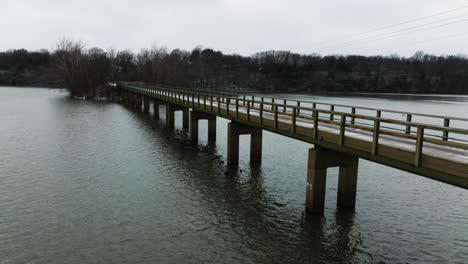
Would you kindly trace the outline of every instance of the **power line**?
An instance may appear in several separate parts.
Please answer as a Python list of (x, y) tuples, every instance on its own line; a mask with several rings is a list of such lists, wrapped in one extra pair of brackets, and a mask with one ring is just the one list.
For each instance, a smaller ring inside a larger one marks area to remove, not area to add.
[[(410, 45), (425, 43), (432, 41), (444, 40), (446, 39), (459, 37), (463, 37), (468, 35), (468, 32), (463, 32), (465, 33), (461, 33), (446, 35), (435, 38), (428, 39), (420, 41), (405, 43), (403, 44), (408, 45), (412, 44)], [(382, 48), (374, 49), (367, 52), (372, 52), (380, 50), (386, 49), (389, 47), (386, 47)]]
[[(468, 19), (464, 19), (455, 21), (448, 23), (433, 26), (420, 29), (417, 29), (418, 28), (438, 23), (444, 21), (450, 20), (468, 15), (468, 14), (464, 14), (464, 15), (442, 20), (421, 25), (392, 32), (361, 39), (346, 42), (332, 46), (318, 48), (320, 49), (317, 50), (321, 51), (333, 48), (339, 48), (353, 46), (360, 44), (361, 42), (372, 41), (377, 41), (390, 38), (395, 36), (422, 31), (438, 28), (445, 26), (459, 23), (463, 22), (468, 21)], [(412, 30), (416, 29), (418, 30)]]
[[(468, 6), (461, 6), (461, 7), (453, 9), (448, 10), (430, 15), (409, 20), (402, 22), (380, 27), (363, 32), (355, 34), (350, 34), (347, 36), (358, 36), (367, 34), (384, 30), (385, 29), (391, 28), (403, 25), (421, 20), (438, 16), (449, 13), (451, 13), (463, 10), (467, 8), (468, 8)], [(316, 43), (316, 45), (318, 45), (331, 42), (339, 41), (342, 39), (335, 39), (333, 40), (329, 40), (321, 42)]]

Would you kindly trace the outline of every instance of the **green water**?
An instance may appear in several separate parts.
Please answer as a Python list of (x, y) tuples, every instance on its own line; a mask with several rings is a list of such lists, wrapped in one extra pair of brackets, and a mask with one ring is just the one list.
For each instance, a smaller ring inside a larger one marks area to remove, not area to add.
[[(304, 208), (308, 144), (270, 133), (264, 132), (263, 162), (259, 167), (248, 164), (248, 136), (241, 136), (241, 159), (238, 171), (225, 173), (227, 121), (218, 117), (217, 149), (207, 152), (184, 145), (174, 138), (174, 131), (164, 129), (164, 119), (155, 122), (151, 117), (114, 103), (70, 100), (66, 93), (46, 89), (0, 88), (0, 263), (308, 263), (466, 263), (468, 248), (468, 191), (373, 163), (360, 160), (356, 212), (344, 213), (336, 210), (337, 169), (329, 169), (325, 216), (302, 219)], [(463, 117), (468, 111), (468, 97), (414, 98), (323, 97), (294, 95), (280, 95), (285, 97), (375, 107), (458, 116)], [(207, 143), (206, 122), (201, 121), (200, 143)], [(181, 128), (181, 115), (176, 117), (176, 128)]]

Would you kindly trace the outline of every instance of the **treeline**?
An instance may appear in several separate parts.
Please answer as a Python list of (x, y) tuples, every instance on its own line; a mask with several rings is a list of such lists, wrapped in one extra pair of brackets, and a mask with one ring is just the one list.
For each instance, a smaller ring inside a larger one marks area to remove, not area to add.
[(80, 42), (64, 39), (59, 41), (54, 51), (43, 50), (36, 52), (29, 52), (25, 50), (13, 50), (0, 53), (0, 84), (30, 84), (35, 82), (68, 87), (75, 96), (109, 96), (111, 92), (106, 85), (108, 80), (136, 81), (175, 86), (220, 90), (250, 90), (320, 92), (422, 93), (453, 94), (468, 94), (468, 58), (464, 56), (436, 56), (418, 52), (411, 57), (387, 56), (321, 56), (317, 54), (305, 55), (282, 51), (267, 51), (248, 56), (235, 55), (198, 47), (191, 51), (177, 49), (170, 51), (165, 48), (142, 49), (138, 54), (128, 50), (119, 51), (96, 48), (87, 48)]
[(16, 50), (12, 50), (5, 52), (0, 52), (0, 85), (31, 85), (53, 87), (63, 87), (62, 79), (60, 75), (52, 66), (52, 56), (48, 50), (43, 50), (31, 52), (24, 49), (20, 49)]

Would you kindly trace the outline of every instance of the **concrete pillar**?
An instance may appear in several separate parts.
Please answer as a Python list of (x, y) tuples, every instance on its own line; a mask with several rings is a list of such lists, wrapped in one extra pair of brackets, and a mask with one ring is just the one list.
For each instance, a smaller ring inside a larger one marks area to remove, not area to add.
[(169, 128), (174, 128), (175, 124), (174, 108), (172, 104), (168, 103), (166, 105), (166, 127)]
[(250, 161), (253, 163), (261, 163), (262, 157), (262, 142), (263, 132), (261, 129), (256, 133), (252, 133), (251, 136), (250, 156)]
[(147, 96), (143, 96), (144, 108), (144, 113), (149, 113), (149, 98)]
[(306, 212), (314, 214), (322, 214), (324, 210), (325, 200), (327, 169), (331, 167), (340, 167), (339, 181), (338, 186), (338, 196), (337, 205), (342, 208), (349, 209), (354, 209), (355, 205), (357, 181), (358, 163), (358, 157), (320, 148), (311, 148), (309, 151), (309, 155), (307, 175), (306, 200)]
[(183, 129), (189, 129), (190, 111), (188, 108), (182, 110), (183, 112)]
[(155, 99), (153, 104), (154, 106), (154, 116), (153, 114), (154, 119), (159, 120), (159, 114), (160, 114), (159, 112), (160, 104), (158, 100), (156, 99)]
[(337, 205), (342, 208), (349, 209), (355, 209), (357, 182), (359, 157), (349, 157), (348, 162), (342, 166), (340, 166), (339, 173), (339, 179), (337, 195)]
[(133, 93), (129, 93), (129, 106), (132, 108), (134, 108), (136, 103), (135, 102), (135, 97)]
[(129, 92), (127, 92), (127, 104), (129, 107), (133, 107), (133, 98), (131, 93)]
[(324, 209), (325, 202), (326, 182), (327, 168), (324, 163), (324, 159), (326, 159), (326, 153), (313, 148), (309, 150), (309, 156), (307, 172), (306, 202), (306, 211), (309, 213), (323, 213)]
[(138, 94), (134, 94), (135, 101), (133, 102), (135, 103), (134, 108), (138, 110), (141, 110), (142, 104), (142, 99), (140, 95)]
[(189, 108), (184, 107), (177, 105), (169, 103), (167, 103), (166, 106), (166, 116), (167, 128), (174, 128), (175, 126), (175, 112), (178, 111), (182, 111), (183, 113), (183, 129), (188, 129), (189, 127)]
[(199, 120), (194, 112), (197, 112), (193, 110), (191, 111), (190, 112), (190, 137), (193, 144), (198, 144), (198, 126)]
[(216, 121), (216, 117), (209, 119), (208, 120), (208, 141), (211, 142), (215, 142), (216, 140), (216, 128), (217, 124)]
[(235, 132), (235, 126), (232, 122), (228, 123), (228, 124), (227, 155), (227, 162), (229, 167), (235, 167), (238, 165), (239, 159), (239, 134)]
[(203, 112), (192, 110), (190, 113), (190, 131), (191, 139), (193, 144), (198, 144), (198, 126), (199, 120), (208, 120), (208, 140), (210, 143), (216, 141), (216, 117), (215, 115), (211, 115)]
[(250, 163), (261, 163), (262, 153), (262, 137), (263, 131), (262, 129), (242, 124), (233, 121), (228, 124), (228, 167), (237, 167), (239, 160), (239, 136), (245, 134), (251, 135), (250, 158)]
[(126, 102), (126, 95), (125, 90), (120, 90), (120, 93), (121, 103), (125, 104)]
[(137, 109), (141, 111), (142, 109), (143, 101), (144, 97), (143, 96), (139, 94), (138, 96)]

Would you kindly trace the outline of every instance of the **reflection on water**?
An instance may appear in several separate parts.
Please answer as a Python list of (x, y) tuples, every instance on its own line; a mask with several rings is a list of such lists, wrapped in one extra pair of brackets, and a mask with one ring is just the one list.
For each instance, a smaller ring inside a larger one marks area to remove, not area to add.
[[(364, 262), (465, 263), (468, 244), (468, 191), (365, 161), (360, 163), (356, 212), (336, 211), (337, 169), (329, 169), (325, 217), (303, 216), (308, 144), (266, 132), (264, 137), (262, 166), (251, 166), (248, 162), (248, 136), (241, 136), (241, 157), (239, 171), (225, 172), (227, 120), (219, 119), (216, 149), (201, 151), (174, 139), (174, 132), (164, 129), (164, 120), (155, 121), (150, 117), (113, 103), (69, 100), (65, 94), (43, 89), (0, 88), (0, 183), (0, 263), (282, 263), (360, 263)], [(372, 98), (326, 97), (308, 96), (307, 99), (375, 107), (384, 104), (410, 110), (416, 108), (435, 113), (444, 111), (456, 116), (464, 116), (468, 103), (445, 103)], [(201, 143), (206, 143), (206, 122), (200, 122)], [(178, 114), (175, 125), (180, 129), (182, 120)]]

